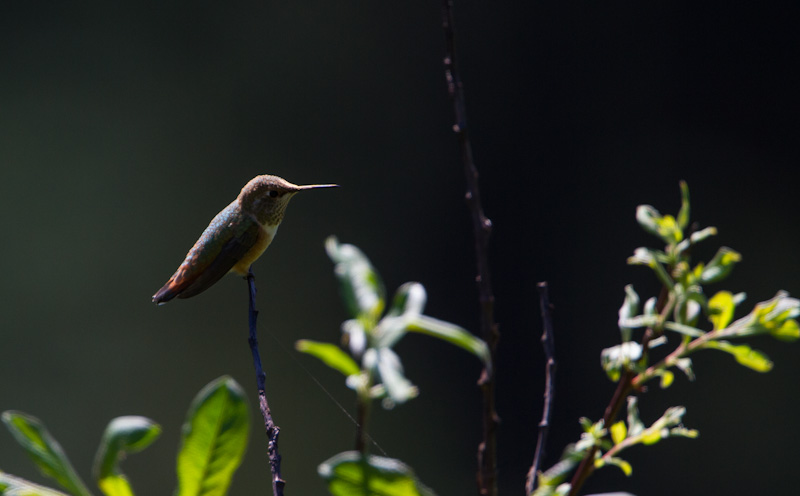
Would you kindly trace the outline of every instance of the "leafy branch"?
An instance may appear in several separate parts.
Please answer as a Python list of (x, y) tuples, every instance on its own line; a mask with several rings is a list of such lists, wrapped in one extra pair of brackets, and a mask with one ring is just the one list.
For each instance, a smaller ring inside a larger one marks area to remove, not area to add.
[[(677, 216), (663, 215), (650, 205), (638, 206), (636, 218), (641, 227), (665, 243), (664, 250), (639, 247), (628, 260), (628, 264), (648, 266), (662, 285), (661, 295), (645, 300), (644, 305), (632, 286), (626, 286), (624, 302), (619, 311), (620, 344), (601, 351), (601, 364), (609, 378), (617, 383), (617, 388), (602, 418), (595, 422), (582, 418), (583, 433), (579, 441), (568, 446), (557, 464), (538, 475), (538, 489), (531, 494), (538, 496), (577, 495), (586, 479), (598, 468), (609, 465), (618, 466), (627, 476), (632, 473), (631, 465), (617, 455), (635, 444), (652, 444), (668, 437), (697, 437), (697, 430), (684, 428), (681, 423), (686, 410), (683, 406), (672, 407), (647, 428), (639, 418), (636, 397), (628, 395), (644, 393), (644, 384), (658, 378), (661, 389), (668, 387), (674, 382), (674, 370), (682, 371), (691, 381), (695, 378), (691, 354), (708, 349), (729, 353), (739, 364), (759, 372), (767, 372), (774, 366), (767, 356), (746, 343), (733, 344), (730, 340), (769, 335), (782, 341), (794, 341), (800, 338), (800, 328), (796, 319), (800, 314), (800, 301), (780, 290), (772, 299), (756, 304), (747, 315), (733, 322), (733, 316), (747, 295), (722, 290), (707, 298), (703, 286), (724, 280), (741, 259), (741, 254), (730, 248), (722, 246), (707, 263), (692, 264), (690, 254), (693, 246), (717, 234), (716, 228), (710, 227), (688, 233), (690, 207), (688, 185), (681, 181), (682, 203)], [(651, 364), (650, 351), (669, 342), (668, 336), (676, 336), (679, 341), (676, 348)], [(627, 397), (627, 421), (615, 421)], [(711, 326), (711, 330), (704, 330), (700, 320), (703, 315)], [(639, 330), (644, 330), (638, 342), (632, 336)]]
[[(234, 473), (239, 466), (245, 451), (249, 429), (249, 416), (244, 391), (231, 377), (223, 376), (206, 385), (195, 397), (189, 409), (182, 431), (182, 439), (177, 461), (178, 486), (174, 494), (178, 496), (221, 496), (226, 495)], [(54, 480), (68, 492), (61, 492), (0, 471), (0, 496), (91, 496), (91, 492), (75, 471), (62, 448), (40, 420), (22, 412), (7, 411), (2, 414), (2, 421), (43, 475)], [(134, 492), (128, 479), (121, 469), (121, 462), (127, 455), (141, 451), (152, 444), (160, 435), (161, 427), (151, 420), (137, 415), (114, 418), (108, 425), (103, 435), (95, 457), (93, 473), (97, 485), (105, 496), (133, 496)]]
[(329, 491), (334, 495), (351, 496), (375, 494), (409, 495), (432, 495), (433, 491), (422, 484), (407, 465), (398, 460), (368, 454), (368, 442), (367, 425), (373, 402), (378, 399), (386, 410), (409, 401), (418, 395), (418, 388), (406, 377), (400, 357), (392, 349), (407, 333), (420, 333), (446, 341), (467, 351), (481, 359), (485, 369), (491, 373), (492, 367), (489, 349), (486, 343), (457, 325), (430, 317), (423, 313), (427, 297), (424, 287), (417, 282), (407, 282), (398, 288), (386, 312), (387, 300), (383, 282), (367, 257), (354, 245), (340, 243), (333, 236), (326, 241), (327, 253), (335, 265), (334, 271), (339, 281), (343, 300), (352, 318), (345, 321), (341, 326), (343, 341), (347, 351), (333, 344), (300, 339), (295, 345), (298, 350), (318, 358), (326, 365), (345, 376), (345, 384), (356, 393), (357, 416), (355, 450), (337, 454), (321, 464), (317, 472), (328, 482)]

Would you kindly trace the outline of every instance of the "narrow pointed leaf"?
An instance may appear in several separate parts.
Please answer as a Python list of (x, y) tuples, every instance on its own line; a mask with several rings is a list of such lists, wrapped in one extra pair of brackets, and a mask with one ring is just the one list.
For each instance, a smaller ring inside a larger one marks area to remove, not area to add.
[(385, 290), (380, 277), (364, 253), (352, 244), (339, 244), (337, 239), (331, 235), (326, 241), (325, 245), (328, 256), (335, 264), (334, 272), (340, 283), (343, 298), (352, 316), (372, 323), (376, 322), (385, 307)]
[(193, 401), (183, 427), (182, 445), (178, 455), (177, 469), (179, 486), (177, 496), (221, 496), (226, 495), (233, 475), (240, 463), (246, 447), (249, 424), (249, 417), (245, 396), (240, 386), (231, 377), (223, 376), (213, 381), (201, 390)]
[(398, 460), (389, 458), (369, 455), (365, 459), (359, 452), (353, 451), (338, 454), (319, 465), (318, 470), (319, 475), (327, 482), (330, 493), (335, 496), (435, 496), (434, 492), (419, 481), (411, 468)]
[(12, 411), (7, 411), (2, 414), (2, 419), (17, 442), (21, 445), (43, 474), (54, 479), (69, 492), (76, 496), (87, 496), (91, 494), (86, 486), (77, 474), (59, 444), (51, 435), (43, 424), (36, 418), (20, 412)]
[(735, 264), (741, 261), (741, 254), (730, 248), (722, 246), (712, 259), (703, 269), (700, 279), (700, 283), (707, 284), (717, 282), (728, 276), (732, 270)]
[(491, 375), (492, 366), (488, 347), (486, 343), (466, 330), (454, 324), (423, 315), (418, 315), (408, 327), (409, 331), (425, 334), (441, 339), (468, 351), (478, 357), (483, 363)]
[(627, 434), (627, 429), (624, 421), (618, 421), (611, 426), (610, 431), (611, 436), (612, 440), (615, 445), (620, 443), (626, 438)]
[(681, 207), (677, 217), (678, 226), (681, 230), (685, 230), (689, 226), (690, 212), (690, 197), (688, 185), (686, 181), (680, 180), (681, 198)]
[(396, 404), (402, 404), (418, 395), (418, 388), (411, 383), (404, 375), (402, 365), (398, 355), (388, 348), (378, 348), (375, 352), (375, 367), (387, 394), (391, 402), (384, 402), (383, 407), (388, 408), (392, 407)]
[(360, 369), (354, 360), (340, 348), (333, 344), (313, 341), (311, 340), (298, 340), (294, 347), (299, 351), (314, 356), (333, 369), (338, 371), (346, 376), (354, 375), (360, 373)]
[(0, 496), (67, 496), (66, 494), (31, 482), (21, 478), (10, 475), (0, 471)]
[(596, 467), (601, 467), (605, 465), (612, 465), (617, 467), (621, 469), (626, 476), (630, 476), (632, 473), (632, 468), (631, 464), (623, 459), (616, 457), (609, 457), (607, 458), (601, 458), (597, 459), (595, 463)]
[(715, 330), (722, 329), (728, 326), (732, 320), (735, 308), (735, 304), (733, 294), (727, 291), (720, 291), (713, 296), (708, 302), (709, 318), (713, 325)]
[(109, 424), (103, 436), (95, 458), (94, 472), (98, 485), (107, 496), (133, 496), (133, 492), (126, 477), (121, 471), (120, 464), (127, 454), (139, 452), (144, 449), (157, 439), (161, 431), (160, 427), (151, 420), (144, 417), (134, 416), (126, 416), (113, 419)]
[(640, 299), (631, 284), (625, 286), (625, 296), (624, 301), (618, 312), (618, 325), (620, 329), (623, 343), (630, 341), (632, 333), (632, 329), (626, 325), (626, 322), (638, 315)]
[(759, 351), (755, 350), (744, 344), (738, 345), (734, 345), (725, 341), (711, 341), (706, 343), (705, 347), (720, 350), (729, 353), (742, 365), (759, 372), (767, 372), (772, 369), (773, 364), (766, 355)]

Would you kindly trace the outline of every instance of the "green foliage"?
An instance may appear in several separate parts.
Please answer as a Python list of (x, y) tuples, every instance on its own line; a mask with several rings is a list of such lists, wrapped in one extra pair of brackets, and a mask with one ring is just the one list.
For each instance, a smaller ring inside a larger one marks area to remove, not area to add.
[[(295, 345), (298, 350), (314, 356), (330, 367), (348, 376), (347, 385), (356, 390), (362, 399), (382, 399), (385, 408), (404, 403), (418, 394), (418, 390), (405, 376), (401, 359), (391, 348), (409, 332), (421, 333), (444, 340), (470, 352), (482, 360), (487, 369), (491, 370), (488, 347), (484, 342), (459, 326), (424, 315), (423, 312), (427, 297), (424, 287), (417, 282), (408, 282), (398, 288), (385, 315), (381, 316), (386, 304), (385, 290), (379, 275), (363, 252), (353, 245), (339, 243), (334, 236), (326, 240), (326, 251), (335, 265), (334, 272), (339, 282), (343, 299), (352, 317), (342, 324), (343, 335), (353, 359), (346, 356), (342, 350), (334, 345), (302, 340)], [(360, 369), (356, 362), (359, 358), (361, 362)]]
[[(729, 247), (721, 247), (707, 263), (691, 264), (691, 246), (718, 234), (716, 228), (711, 227), (688, 233), (690, 207), (688, 186), (681, 181), (681, 208), (677, 216), (663, 215), (651, 205), (638, 206), (636, 218), (643, 229), (659, 238), (666, 245), (664, 249), (638, 247), (628, 260), (628, 264), (648, 266), (663, 286), (661, 296), (648, 298), (644, 303), (631, 285), (626, 286), (618, 321), (621, 344), (602, 350), (601, 366), (612, 381), (628, 381), (626, 390), (643, 391), (642, 385), (658, 377), (662, 389), (674, 383), (673, 367), (683, 372), (690, 380), (695, 380), (690, 355), (700, 350), (713, 349), (730, 354), (739, 364), (759, 372), (768, 372), (774, 365), (765, 354), (744, 343), (731, 344), (730, 339), (750, 338), (767, 334), (785, 342), (800, 339), (800, 328), (796, 319), (800, 314), (800, 301), (781, 291), (772, 299), (758, 303), (746, 316), (734, 321), (735, 312), (745, 299), (745, 294), (721, 290), (708, 299), (704, 286), (724, 280), (742, 259), (739, 253)], [(681, 423), (686, 410), (683, 406), (672, 407), (647, 428), (639, 418), (636, 396), (628, 397), (627, 420), (612, 423), (607, 432), (602, 422), (582, 421), (584, 432), (579, 442), (567, 448), (559, 463), (538, 475), (539, 486), (533, 495), (542, 496), (569, 494), (572, 489), (566, 480), (585, 457), (593, 456), (593, 469), (611, 465), (618, 467), (627, 475), (632, 474), (632, 465), (618, 456), (621, 451), (636, 444), (650, 445), (669, 437), (697, 437), (698, 431), (684, 428)], [(668, 343), (668, 334), (677, 337), (677, 346), (662, 358), (651, 363), (651, 349)], [(641, 328), (645, 331), (641, 340), (634, 340), (634, 333)], [(711, 329), (701, 323), (704, 315)]]
[[(240, 387), (232, 378), (225, 376), (213, 381), (200, 391), (193, 401), (184, 424), (182, 444), (178, 457), (178, 470), (179, 487), (175, 494), (179, 496), (222, 496), (226, 494), (234, 472), (238, 468), (246, 445), (249, 423), (246, 400)], [(74, 470), (60, 446), (38, 419), (20, 412), (6, 411), (1, 418), (16, 440), (25, 450), (43, 474), (54, 479), (66, 489), (64, 493), (0, 472), (0, 496), (87, 496), (91, 494)], [(160, 434), (160, 427), (146, 417), (126, 416), (113, 419), (106, 428), (95, 458), (94, 473), (97, 484), (106, 496), (133, 496), (133, 490), (120, 468), (120, 462), (127, 454), (139, 452), (154, 442)]]
[(3, 413), (2, 419), (14, 438), (23, 448), (39, 469), (43, 475), (52, 478), (70, 493), (76, 496), (86, 496), (91, 494), (86, 486), (77, 474), (59, 444), (38, 419), (21, 412), (9, 411)]
[(5, 496), (67, 496), (64, 493), (47, 488), (17, 477), (15, 477), (0, 471), (0, 495)]
[(130, 496), (134, 494), (126, 477), (121, 471), (120, 462), (127, 454), (139, 452), (155, 441), (160, 434), (160, 427), (148, 418), (136, 416), (126, 416), (113, 419), (106, 428), (95, 458), (94, 475), (101, 490), (108, 496)]
[(318, 471), (321, 476), (328, 484), (330, 493), (335, 496), (434, 496), (433, 492), (418, 481), (412, 469), (398, 460), (370, 455), (363, 455), (357, 451), (347, 451), (336, 455), (320, 465)]
[[(407, 282), (398, 288), (385, 315), (386, 293), (379, 275), (363, 252), (352, 245), (339, 243), (333, 236), (326, 240), (326, 250), (334, 265), (334, 273), (339, 281), (342, 297), (351, 317), (341, 325), (343, 340), (351, 355), (333, 344), (301, 340), (296, 343), (296, 349), (317, 358), (330, 367), (346, 376), (346, 385), (355, 391), (359, 408), (359, 438), (363, 446), (367, 416), (372, 400), (380, 399), (384, 408), (390, 408), (417, 396), (419, 390), (406, 378), (401, 360), (392, 348), (408, 333), (426, 334), (458, 346), (481, 359), (487, 372), (491, 373), (490, 355), (487, 344), (459, 326), (427, 316), (423, 314), (427, 296), (423, 286), (415, 282)], [(360, 451), (348, 451), (335, 456), (319, 466), (319, 473), (327, 482), (332, 495), (429, 495), (434, 494), (418, 481), (409, 467), (398, 460), (367, 455)]]
[(234, 472), (239, 466), (246, 447), (249, 424), (249, 418), (246, 399), (241, 387), (230, 377), (224, 376), (213, 381), (201, 390), (192, 402), (183, 427), (182, 445), (178, 455), (177, 468), (179, 486), (176, 495), (181, 496), (222, 496), (226, 494)]

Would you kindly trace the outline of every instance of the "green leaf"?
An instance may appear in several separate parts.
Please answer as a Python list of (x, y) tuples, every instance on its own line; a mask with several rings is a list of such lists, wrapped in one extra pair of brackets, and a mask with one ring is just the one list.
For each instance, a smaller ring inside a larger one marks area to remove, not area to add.
[(661, 378), (660, 381), (660, 386), (663, 390), (667, 388), (674, 382), (674, 374), (668, 370), (664, 370), (659, 374)]
[(720, 291), (713, 296), (708, 302), (708, 307), (709, 319), (712, 323), (715, 330), (722, 329), (728, 326), (732, 320), (735, 308), (734, 295), (728, 291)]
[(343, 341), (349, 349), (353, 357), (361, 357), (366, 349), (368, 342), (367, 334), (362, 322), (356, 319), (348, 319), (342, 323), (341, 330), (343, 334), (342, 339)]
[(794, 318), (800, 316), (800, 300), (789, 297), (786, 292), (780, 291), (775, 297), (769, 300), (756, 304), (751, 313), (731, 324), (720, 332), (720, 337), (744, 337), (761, 334), (768, 333), (779, 339), (791, 340), (796, 333)]
[(726, 341), (709, 341), (703, 346), (707, 348), (715, 349), (729, 353), (735, 358), (738, 363), (759, 372), (767, 372), (772, 369), (773, 364), (766, 355), (759, 351), (752, 349), (747, 344), (734, 345)]
[(691, 234), (690, 238), (682, 240), (676, 247), (676, 254), (679, 255), (686, 251), (689, 247), (717, 234), (717, 229), (714, 227), (707, 227)]
[(396, 404), (402, 404), (418, 395), (418, 389), (403, 375), (403, 368), (398, 355), (388, 348), (370, 348), (365, 353), (363, 361), (364, 367), (373, 371), (380, 379), (384, 387), (389, 400), (383, 403), (384, 408), (391, 408)]
[(633, 255), (627, 259), (627, 263), (631, 265), (645, 265), (651, 268), (664, 286), (669, 289), (673, 289), (674, 283), (659, 259), (661, 254), (661, 253), (644, 247), (640, 247), (635, 250)]
[(690, 216), (690, 198), (688, 184), (683, 180), (680, 181), (681, 197), (681, 207), (677, 217), (677, 222), (679, 229), (684, 230), (688, 227)]
[(630, 437), (639, 435), (646, 428), (640, 418), (638, 408), (638, 399), (634, 396), (629, 396), (627, 399), (627, 414), (628, 436)]
[(618, 421), (611, 426), (610, 431), (611, 436), (612, 440), (615, 445), (620, 443), (626, 438), (627, 434), (627, 429), (624, 421)]
[(226, 494), (233, 475), (240, 463), (246, 447), (249, 425), (248, 409), (244, 393), (239, 385), (231, 377), (223, 376), (206, 385), (193, 400), (183, 426), (182, 443), (178, 456), (177, 467), (179, 487), (176, 496), (222, 496)]
[(733, 249), (722, 246), (712, 259), (703, 269), (700, 278), (701, 284), (707, 284), (717, 282), (728, 276), (732, 270), (735, 264), (741, 261), (741, 255)]
[(417, 282), (407, 282), (399, 287), (394, 296), (391, 307), (387, 313), (388, 316), (398, 316), (402, 315), (415, 316), (421, 315), (424, 309), (427, 298), (426, 292), (423, 286)]
[(330, 493), (335, 496), (435, 496), (434, 492), (419, 481), (411, 468), (398, 460), (370, 455), (365, 458), (357, 451), (349, 451), (338, 454), (319, 465), (318, 470), (319, 475), (327, 482)]
[(374, 333), (376, 345), (382, 347), (391, 347), (405, 335), (411, 322), (421, 315), (427, 299), (426, 291), (421, 284), (414, 282), (407, 282), (397, 290), (393, 299), (392, 306), (376, 328)]
[(339, 244), (337, 239), (332, 236), (326, 239), (325, 246), (328, 256), (335, 263), (334, 271), (339, 281), (345, 303), (352, 316), (370, 323), (370, 328), (379, 318), (385, 307), (385, 290), (380, 277), (364, 253), (352, 244)]
[(408, 325), (408, 331), (424, 334), (435, 337), (455, 345), (471, 353), (479, 358), (483, 363), (491, 375), (492, 366), (488, 346), (483, 340), (475, 336), (468, 331), (454, 324), (423, 315), (419, 315)]
[(99, 487), (107, 496), (132, 496), (133, 492), (127, 479), (120, 469), (120, 462), (127, 454), (139, 452), (144, 449), (157, 439), (161, 431), (160, 427), (150, 419), (138, 416), (126, 416), (113, 419), (106, 428), (96, 455), (94, 465), (94, 474)]
[(697, 337), (701, 336), (705, 333), (701, 330), (691, 326), (679, 324), (679, 323), (669, 321), (664, 324), (664, 328), (671, 331), (676, 332), (683, 335), (693, 337)]
[(784, 341), (796, 341), (800, 336), (800, 327), (795, 319), (790, 319), (785, 321), (779, 326), (770, 331), (770, 334), (777, 339)]
[(675, 366), (685, 374), (690, 381), (694, 381), (695, 377), (692, 367), (692, 362), (690, 358), (685, 357), (680, 359), (676, 360)]
[(72, 494), (78, 496), (87, 496), (91, 494), (86, 486), (77, 474), (59, 444), (51, 435), (43, 424), (37, 419), (21, 412), (7, 411), (2, 414), (2, 419), (17, 442), (21, 445), (43, 474), (54, 479)]
[(604, 465), (611, 465), (616, 466), (621, 469), (626, 476), (630, 476), (632, 473), (632, 467), (629, 462), (617, 457), (609, 457), (607, 458), (600, 458), (595, 461), (595, 466), (598, 468)]
[(359, 374), (360, 370), (356, 362), (340, 348), (336, 345), (304, 339), (296, 341), (295, 348), (299, 351), (314, 356), (333, 369), (338, 371), (346, 376)]
[(625, 286), (625, 296), (623, 304), (620, 308), (618, 314), (619, 318), (618, 321), (623, 343), (631, 340), (632, 328), (627, 326), (626, 322), (638, 315), (640, 299), (631, 284)]
[(658, 210), (649, 205), (640, 205), (637, 209), (636, 214), (636, 218), (640, 225), (647, 231), (661, 238), (666, 244), (671, 245), (678, 243), (683, 239), (683, 233), (678, 223), (674, 217), (670, 215), (661, 215)]
[(67, 496), (66, 494), (31, 482), (5, 473), (0, 470), (0, 496)]
[(618, 345), (604, 349), (601, 351), (601, 365), (611, 380), (615, 382), (620, 378), (623, 369), (641, 358), (642, 352), (642, 346), (634, 341), (629, 341)]

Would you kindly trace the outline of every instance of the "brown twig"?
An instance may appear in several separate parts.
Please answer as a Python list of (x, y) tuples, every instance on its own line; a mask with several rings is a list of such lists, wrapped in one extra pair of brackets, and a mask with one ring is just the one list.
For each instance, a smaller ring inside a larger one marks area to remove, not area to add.
[(265, 393), (265, 374), (263, 370), (258, 347), (257, 332), (257, 320), (258, 312), (255, 307), (256, 291), (254, 275), (251, 268), (246, 277), (249, 288), (249, 337), (248, 341), (250, 346), (256, 375), (260, 410), (263, 418), (268, 441), (268, 453), (272, 478), (273, 496), (282, 496), (285, 483), (281, 476), (281, 457), (278, 450), (278, 439), (280, 432), (280, 428), (274, 424)]
[(555, 375), (556, 369), (554, 333), (548, 287), (547, 282), (539, 282), (537, 286), (539, 291), (541, 312), (543, 324), (543, 333), (541, 338), (546, 360), (546, 374), (543, 411), (541, 420), (539, 424), (539, 432), (533, 462), (526, 479), (526, 496), (532, 494), (535, 489), (537, 477), (545, 449), (555, 391)]
[[(604, 413), (603, 422), (604, 427), (608, 428), (616, 418), (627, 396), (636, 389), (634, 382), (636, 375), (630, 370), (626, 370), (620, 379), (617, 387)], [(571, 488), (568, 496), (577, 496), (584, 482), (594, 471), (594, 459), (598, 448), (595, 444), (587, 453), (582, 460), (571, 481)], [(642, 356), (639, 363), (645, 364), (647, 360), (650, 341), (661, 333), (660, 329), (647, 328), (644, 333), (641, 344), (642, 348)], [(662, 314), (662, 321), (665, 314), (672, 310), (672, 305), (667, 304), (669, 290), (663, 285), (656, 304), (657, 311)]]
[[(491, 361), (495, 361), (497, 342), (499, 338), (499, 332), (493, 316), (494, 301), (488, 264), (488, 243), (491, 232), (491, 222), (484, 214), (481, 204), (478, 183), (478, 173), (474, 164), (470, 141), (468, 135), (463, 86), (457, 69), (453, 9), (453, 0), (442, 0), (442, 23), (445, 36), (445, 54), (443, 62), (449, 97), (454, 105), (455, 121), (453, 128), (460, 146), (467, 186), (466, 199), (470, 209), (473, 223), (477, 264), (477, 274), (476, 279), (479, 289), (481, 336), (489, 346)], [(496, 465), (496, 432), (499, 421), (495, 408), (495, 377), (485, 366), (479, 382), (483, 397), (483, 439), (478, 448), (478, 466), (477, 482), (480, 495), (497, 496)]]

